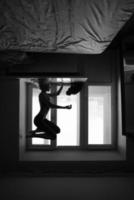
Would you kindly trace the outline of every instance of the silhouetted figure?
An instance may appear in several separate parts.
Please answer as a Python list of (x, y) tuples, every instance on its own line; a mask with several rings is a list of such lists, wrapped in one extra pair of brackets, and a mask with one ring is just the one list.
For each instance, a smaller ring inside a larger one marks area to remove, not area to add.
[(69, 95), (71, 95), (74, 94), (72, 95), (76, 94), (81, 91), (82, 88), (84, 84), (83, 82), (73, 82), (72, 84), (71, 82), (71, 87), (67, 90), (66, 94)]
[[(59, 90), (54, 93), (46, 93), (50, 90), (50, 86), (47, 80), (45, 79), (40, 79), (38, 80), (39, 84), (39, 87), (41, 91), (41, 92), (39, 95), (39, 99), (40, 109), (39, 113), (35, 116), (34, 121), (35, 126), (36, 124), (37, 129), (33, 131), (31, 131), (31, 134), (27, 136), (30, 137), (35, 137), (49, 139), (53, 140), (56, 139), (56, 134), (60, 133), (60, 128), (52, 122), (47, 119), (46, 118), (47, 115), (50, 108), (53, 109), (71, 109), (72, 107), (71, 105), (63, 106), (56, 105), (52, 103), (51, 104), (50, 97), (53, 97), (59, 95), (63, 87), (63, 85), (61, 86)], [(36, 134), (40, 132), (44, 132), (39, 134)]]

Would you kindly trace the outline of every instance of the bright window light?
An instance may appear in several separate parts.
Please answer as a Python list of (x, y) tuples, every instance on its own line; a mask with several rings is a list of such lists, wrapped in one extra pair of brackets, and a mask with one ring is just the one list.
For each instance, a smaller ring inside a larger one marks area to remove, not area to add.
[(111, 86), (89, 86), (88, 89), (88, 144), (92, 145), (103, 144), (111, 144), (112, 140), (111, 142)]
[(79, 94), (76, 95), (72, 95), (68, 96), (65, 94), (69, 86), (64, 86), (62, 92), (57, 98), (57, 104), (63, 106), (71, 104), (72, 105), (72, 109), (57, 109), (57, 125), (60, 127), (61, 131), (57, 136), (57, 146), (78, 146), (79, 144), (79, 123), (80, 125), (79, 118)]
[(57, 78), (57, 82), (70, 83), (71, 82), (71, 78)]
[[(36, 128), (36, 127), (33, 122), (34, 120), (34, 118), (38, 113), (40, 109), (38, 97), (40, 92), (41, 91), (37, 88), (33, 88), (32, 91), (32, 130), (35, 130)], [(50, 145), (50, 140), (39, 138), (32, 138), (32, 144), (35, 145)], [(50, 119), (50, 113), (49, 111), (47, 118)]]

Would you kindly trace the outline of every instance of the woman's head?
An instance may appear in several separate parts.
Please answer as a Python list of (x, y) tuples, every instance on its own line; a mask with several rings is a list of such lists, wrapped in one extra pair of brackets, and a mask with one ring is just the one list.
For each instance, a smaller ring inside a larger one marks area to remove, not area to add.
[(40, 78), (42, 79), (38, 79), (39, 87), (42, 91), (49, 91), (50, 89), (50, 85), (47, 78)]

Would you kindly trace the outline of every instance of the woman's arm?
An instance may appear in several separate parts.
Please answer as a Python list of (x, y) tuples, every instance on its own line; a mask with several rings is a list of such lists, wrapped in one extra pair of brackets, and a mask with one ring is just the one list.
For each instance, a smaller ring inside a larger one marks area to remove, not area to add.
[(52, 96), (56, 96), (60, 94), (63, 88), (63, 83), (60, 88), (58, 88), (60, 89), (55, 92), (51, 93), (50, 93), (47, 95)]
[(62, 106), (51, 103), (49, 99), (47, 99), (45, 95), (41, 94), (39, 96), (40, 103), (43, 105), (53, 109), (53, 108), (56, 109), (71, 109), (72, 107), (72, 105)]
[(49, 106), (50, 104), (50, 108), (61, 109), (71, 109), (72, 107), (72, 105), (62, 106), (50, 103)]

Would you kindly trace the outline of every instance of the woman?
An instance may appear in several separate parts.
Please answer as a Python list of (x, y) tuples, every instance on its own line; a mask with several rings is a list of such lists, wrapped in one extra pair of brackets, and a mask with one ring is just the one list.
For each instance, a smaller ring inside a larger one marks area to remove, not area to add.
[[(36, 124), (37, 129), (33, 131), (31, 131), (31, 135), (27, 136), (30, 137), (35, 137), (48, 139), (55, 140), (56, 138), (56, 134), (60, 133), (60, 128), (52, 122), (47, 119), (46, 118), (47, 115), (50, 108), (53, 109), (71, 109), (72, 107), (71, 105), (63, 106), (56, 105), (52, 103), (51, 104), (50, 97), (56, 96), (60, 94), (63, 87), (63, 84), (57, 92), (53, 93), (46, 93), (50, 90), (50, 86), (48, 81), (46, 80), (48, 79), (39, 79), (38, 81), (41, 92), (39, 95), (39, 99), (40, 109), (39, 113), (35, 116), (34, 121), (35, 126)], [(36, 134), (40, 132), (44, 132), (40, 134)]]

